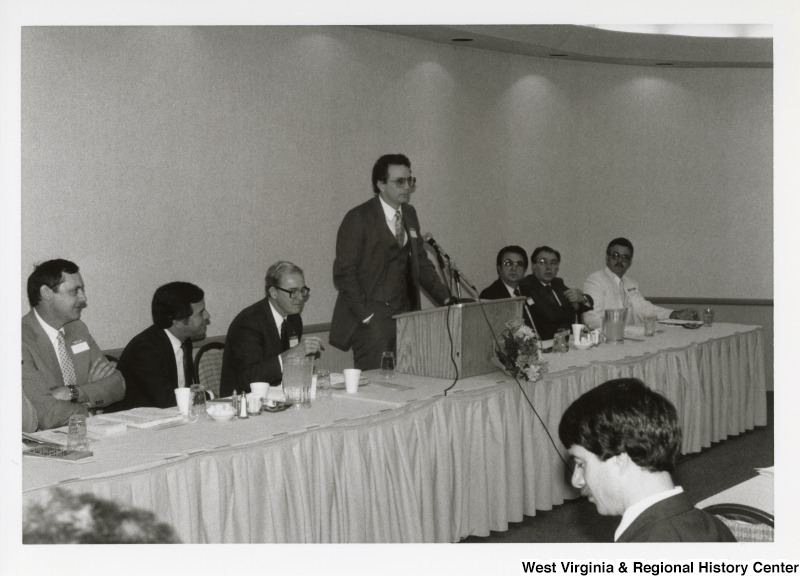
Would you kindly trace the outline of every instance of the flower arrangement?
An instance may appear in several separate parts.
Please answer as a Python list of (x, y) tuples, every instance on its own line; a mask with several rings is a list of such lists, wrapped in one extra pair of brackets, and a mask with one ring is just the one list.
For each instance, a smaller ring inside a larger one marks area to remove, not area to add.
[(505, 372), (513, 376), (531, 382), (540, 381), (546, 371), (546, 365), (541, 359), (541, 354), (538, 335), (521, 320), (517, 319), (506, 323), (506, 328), (501, 334), (495, 354), (494, 360)]

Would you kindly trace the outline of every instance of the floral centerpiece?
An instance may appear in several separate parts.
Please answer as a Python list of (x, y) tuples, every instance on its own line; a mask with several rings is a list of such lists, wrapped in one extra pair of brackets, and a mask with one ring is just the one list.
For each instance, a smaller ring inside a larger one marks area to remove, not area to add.
[(546, 371), (546, 363), (541, 360), (541, 353), (539, 339), (535, 332), (520, 319), (507, 322), (505, 330), (501, 334), (495, 351), (494, 362), (509, 375), (531, 382), (540, 381)]

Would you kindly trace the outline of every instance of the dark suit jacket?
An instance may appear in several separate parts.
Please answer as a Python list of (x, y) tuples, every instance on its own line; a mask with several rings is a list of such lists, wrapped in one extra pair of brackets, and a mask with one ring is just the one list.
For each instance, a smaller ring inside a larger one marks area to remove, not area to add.
[[(279, 331), (271, 310), (268, 299), (264, 299), (242, 310), (233, 320), (226, 336), (221, 377), (220, 396), (229, 396), (235, 388), (239, 392), (250, 392), (250, 382), (268, 382), (272, 385), (281, 384), (282, 372), (278, 356), (283, 352)], [(303, 324), (299, 314), (286, 316), (290, 337), (302, 338)]]
[[(508, 298), (511, 297), (505, 285), (499, 277), (489, 286), (482, 291), (479, 296), (482, 299), (492, 300)], [(527, 301), (523, 303), (523, 319), (527, 325), (531, 325), (532, 310)], [(521, 295), (524, 296), (526, 295), (520, 288)], [(525, 311), (527, 308), (527, 314)]]
[[(114, 406), (114, 411), (143, 406), (165, 408), (177, 406), (174, 390), (178, 387), (178, 377), (174, 351), (170, 340), (164, 330), (153, 325), (134, 337), (125, 347), (120, 357), (118, 367), (125, 377), (127, 387), (124, 401), (118, 406)], [(192, 384), (188, 381), (187, 386)]]
[[(65, 386), (58, 358), (50, 340), (31, 309), (22, 319), (22, 385), (24, 392), (37, 412), (39, 429), (48, 429), (66, 425), (71, 414), (88, 414), (88, 408), (100, 408), (121, 400), (125, 393), (125, 382), (121, 373), (115, 370), (111, 375), (95, 382), (89, 382), (89, 367), (98, 358), (103, 357), (103, 353), (90, 334), (85, 324), (78, 319), (63, 326), (67, 350), (73, 361), (77, 387), (88, 399), (88, 405), (55, 399), (52, 395), (52, 390)], [(85, 347), (85, 350), (76, 352), (74, 346)]]
[[(388, 228), (380, 200), (377, 193), (373, 198), (350, 210), (343, 219), (337, 235), (336, 256), (333, 267), (333, 277), (338, 293), (331, 324), (330, 343), (343, 350), (350, 350), (355, 329), (368, 315), (365, 305), (384, 278), (391, 258), (390, 251), (396, 244), (395, 238)], [(410, 246), (409, 275), (406, 288), (412, 311), (420, 308), (420, 287), (424, 289), (437, 304), (443, 304), (449, 295), (447, 288), (440, 280), (434, 266), (428, 258), (424, 248), (416, 212), (413, 206), (406, 204), (402, 208), (404, 225)]]
[(655, 503), (642, 512), (620, 536), (617, 542), (733, 542), (735, 538), (721, 520), (693, 506), (684, 492)]
[(534, 301), (530, 307), (536, 330), (542, 340), (551, 340), (558, 328), (570, 328), (575, 321), (576, 315), (592, 309), (592, 303), (591, 298), (587, 296), (590, 306), (581, 304), (576, 312), (564, 293), (568, 288), (562, 279), (557, 277), (552, 280), (551, 285), (560, 302), (560, 306), (552, 303), (546, 287), (533, 275), (527, 275), (520, 283), (520, 291)]

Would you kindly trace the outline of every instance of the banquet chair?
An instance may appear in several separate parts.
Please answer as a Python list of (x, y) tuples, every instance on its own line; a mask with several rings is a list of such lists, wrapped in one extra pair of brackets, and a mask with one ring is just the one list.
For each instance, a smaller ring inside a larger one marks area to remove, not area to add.
[(742, 542), (774, 542), (774, 515), (753, 507), (742, 504), (728, 503), (722, 503), (705, 507), (704, 511), (717, 516), (730, 529), (737, 541)]
[(224, 343), (218, 342), (209, 342), (201, 347), (196, 354), (194, 361), (194, 366), (197, 382), (205, 386), (206, 390), (213, 393), (214, 397), (218, 397), (219, 393), (221, 377)]

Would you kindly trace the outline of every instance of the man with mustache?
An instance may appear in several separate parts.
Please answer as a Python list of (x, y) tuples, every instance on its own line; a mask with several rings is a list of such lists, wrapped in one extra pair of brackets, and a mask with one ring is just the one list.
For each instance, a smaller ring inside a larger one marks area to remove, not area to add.
[(671, 475), (680, 452), (681, 432), (676, 409), (670, 401), (632, 377), (609, 381), (583, 394), (567, 408), (559, 424), (559, 437), (573, 459), (572, 484), (597, 507), (600, 515), (623, 516), (613, 538), (617, 542), (729, 542), (735, 540), (728, 528), (715, 516), (694, 507), (680, 486), (675, 486)]
[(37, 265), (27, 281), (27, 293), (31, 309), (22, 319), (22, 386), (25, 393), (37, 412), (39, 429), (55, 428), (67, 424), (72, 414), (88, 414), (89, 410), (103, 407), (123, 399), (125, 392), (125, 381), (113, 362), (107, 360), (80, 318), (82, 310), (87, 306), (84, 284), (77, 265), (67, 260), (55, 259)]
[(633, 245), (627, 238), (614, 238), (608, 245), (606, 252), (606, 267), (602, 270), (592, 273), (585, 282), (583, 290), (593, 301), (593, 309), (583, 313), (584, 324), (591, 329), (601, 328), (605, 309), (628, 309), (627, 325), (642, 325), (645, 317), (652, 316), (662, 319), (696, 320), (698, 315), (696, 310), (689, 308), (675, 311), (657, 306), (645, 299), (639, 291), (638, 283), (629, 277), (623, 277), (632, 264), (633, 252)]

